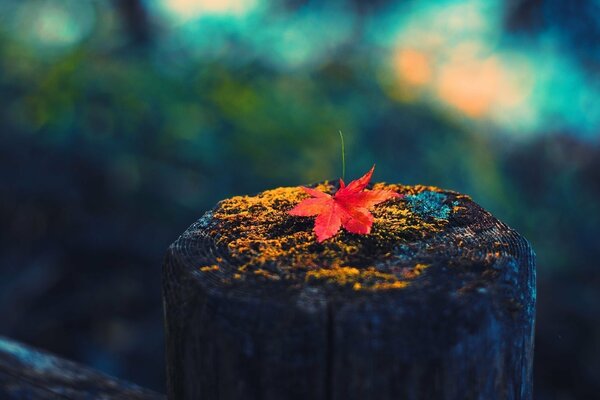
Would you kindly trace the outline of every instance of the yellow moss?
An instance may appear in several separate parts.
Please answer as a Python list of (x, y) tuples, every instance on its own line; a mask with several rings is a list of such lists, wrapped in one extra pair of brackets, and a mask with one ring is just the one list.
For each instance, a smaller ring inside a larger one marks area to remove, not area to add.
[(326, 281), (343, 285), (350, 283), (355, 283), (359, 279), (360, 275), (360, 270), (356, 268), (352, 267), (339, 267), (335, 266), (331, 268), (320, 268), (316, 270), (311, 270), (306, 273), (306, 280), (310, 280), (311, 278), (320, 279), (326, 280)]
[(420, 275), (424, 270), (430, 266), (431, 265), (426, 264), (418, 263), (420, 264), (416, 264), (415, 269), (415, 273), (418, 275)]
[(457, 213), (465, 210), (467, 209), (465, 207), (457, 206), (453, 206), (452, 211), (453, 213)]
[[(418, 277), (427, 266), (415, 266), (408, 276), (402, 276), (402, 280), (394, 275), (380, 271), (373, 267), (361, 268), (348, 265), (364, 265), (372, 255), (365, 253), (365, 243), (377, 243), (368, 248), (378, 251), (376, 257), (380, 260), (392, 257), (393, 249), (399, 242), (418, 239), (442, 231), (448, 220), (436, 219), (425, 219), (411, 210), (406, 201), (401, 199), (384, 202), (370, 209), (375, 219), (371, 232), (368, 236), (349, 234), (344, 231), (322, 243), (317, 243), (313, 232), (314, 218), (290, 216), (287, 212), (302, 200), (308, 197), (299, 187), (283, 187), (263, 192), (255, 196), (237, 196), (221, 201), (212, 216), (219, 223), (212, 227), (210, 233), (219, 245), (223, 245), (231, 257), (242, 263), (232, 277), (239, 280), (246, 274), (274, 279), (309, 280), (325, 281), (344, 286), (349, 285), (356, 290), (380, 290), (404, 287), (409, 284), (403, 280)], [(407, 186), (395, 184), (376, 183), (372, 188), (393, 190), (405, 195), (413, 195), (425, 191), (443, 192), (439, 188), (428, 186)], [(327, 181), (316, 186), (317, 190), (332, 194), (336, 188)], [(262, 268), (268, 264), (270, 268)]]
[(204, 272), (215, 271), (219, 270), (219, 266), (217, 265), (210, 265), (208, 266), (203, 266), (199, 268), (201, 272)]
[(408, 282), (399, 280), (397, 276), (393, 274), (381, 272), (373, 267), (369, 267), (362, 269), (345, 266), (332, 266), (328, 268), (320, 268), (308, 271), (305, 278), (308, 282), (312, 279), (322, 280), (342, 286), (348, 285), (352, 285), (353, 290), (359, 291), (362, 290), (373, 290), (396, 289), (406, 287)]
[(371, 279), (392, 280), (392, 281), (397, 280), (397, 279), (395, 275), (378, 271), (375, 267), (369, 267), (364, 270), (361, 271), (361, 277), (363, 277), (367, 279)]
[(268, 279), (275, 280), (279, 280), (280, 278), (279, 276), (272, 273), (266, 270), (262, 269), (258, 269), (253, 272), (255, 276), (261, 276)]
[(419, 185), (415, 185), (411, 186), (399, 184), (391, 184), (383, 182), (373, 184), (373, 189), (382, 189), (393, 190), (404, 195), (413, 195), (418, 194), (422, 192), (428, 191), (435, 192), (446, 192), (446, 191), (437, 187), (433, 186)]
[(397, 281), (393, 282), (379, 282), (374, 284), (370, 289), (373, 290), (382, 290), (399, 289), (407, 287), (409, 283), (405, 281)]
[(429, 265), (428, 264), (424, 264), (418, 263), (420, 264), (417, 264), (412, 268), (402, 273), (403, 277), (411, 279), (421, 275), (424, 271), (425, 269), (429, 267)]

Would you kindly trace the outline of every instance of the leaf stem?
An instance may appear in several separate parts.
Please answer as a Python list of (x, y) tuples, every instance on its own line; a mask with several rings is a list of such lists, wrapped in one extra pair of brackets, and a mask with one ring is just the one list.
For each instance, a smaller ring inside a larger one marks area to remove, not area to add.
[(341, 141), (341, 146), (342, 166), (342, 180), (345, 180), (345, 151), (344, 138), (341, 130), (339, 130), (339, 133)]

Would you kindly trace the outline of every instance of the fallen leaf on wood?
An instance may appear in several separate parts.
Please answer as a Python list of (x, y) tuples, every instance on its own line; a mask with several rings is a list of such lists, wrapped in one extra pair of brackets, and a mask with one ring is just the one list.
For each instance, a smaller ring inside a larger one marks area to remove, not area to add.
[(373, 223), (373, 216), (368, 209), (391, 198), (398, 198), (402, 195), (390, 190), (365, 190), (374, 172), (375, 165), (364, 175), (346, 185), (340, 178), (340, 188), (333, 196), (312, 188), (302, 187), (304, 191), (312, 197), (304, 200), (288, 212), (295, 216), (316, 216), (314, 230), (317, 236), (317, 240), (321, 242), (336, 235), (341, 226), (349, 232), (360, 234), (369, 234)]

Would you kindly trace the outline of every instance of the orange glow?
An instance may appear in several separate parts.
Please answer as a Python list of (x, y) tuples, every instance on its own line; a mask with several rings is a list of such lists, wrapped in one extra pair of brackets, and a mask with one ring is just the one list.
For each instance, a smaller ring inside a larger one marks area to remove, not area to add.
[(483, 61), (474, 60), (461, 63), (452, 63), (442, 68), (437, 87), (438, 94), (441, 99), (457, 108), (469, 116), (476, 118), (481, 117), (488, 113), (494, 104), (511, 105), (518, 101), (514, 89), (508, 84), (504, 73), (494, 58)]
[(405, 49), (397, 52), (394, 59), (394, 68), (402, 80), (409, 84), (416, 86), (421, 86), (427, 84), (431, 79), (431, 69), (429, 60), (425, 54), (416, 50), (410, 49)]
[(494, 56), (485, 60), (472, 59), (468, 61), (451, 63), (441, 69), (437, 89), (438, 96), (447, 103), (452, 105), (470, 117), (479, 118), (489, 114), (495, 108), (507, 110), (521, 104), (531, 89), (526, 82), (517, 83), (501, 65)]
[(243, 14), (255, 5), (253, 0), (163, 0), (163, 2), (168, 9), (177, 14), (183, 17), (195, 17), (202, 14), (211, 14), (215, 15), (226, 14)]

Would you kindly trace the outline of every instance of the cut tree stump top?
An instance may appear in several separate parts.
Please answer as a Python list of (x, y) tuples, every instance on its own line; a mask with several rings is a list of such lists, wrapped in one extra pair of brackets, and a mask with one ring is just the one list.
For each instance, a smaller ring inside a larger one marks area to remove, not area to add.
[[(519, 282), (534, 286), (533, 276), (523, 280), (518, 276), (527, 272), (516, 267), (522, 261), (530, 265), (533, 261), (532, 250), (524, 239), (475, 203), (468, 196), (430, 186), (412, 186), (378, 183), (371, 188), (395, 190), (405, 198), (390, 200), (373, 208), (374, 222), (371, 233), (367, 235), (351, 234), (342, 229), (335, 237), (318, 244), (313, 231), (314, 217), (295, 217), (286, 212), (307, 196), (299, 187), (287, 187), (268, 190), (254, 196), (239, 196), (224, 200), (189, 228), (172, 246), (178, 256), (186, 257), (191, 272), (198, 284), (210, 292), (217, 292), (232, 296), (289, 300), (297, 296), (309, 306), (312, 300), (360, 301), (366, 297), (377, 297), (379, 301), (401, 297), (407, 300), (413, 296), (423, 302), (423, 291), (442, 293), (456, 297), (485, 296), (488, 291), (502, 292), (502, 296), (495, 295), (497, 312), (532, 312), (532, 300), (521, 296), (529, 291), (518, 287)], [(325, 182), (312, 187), (333, 194), (337, 189), (337, 183)]]
[[(299, 187), (276, 188), (253, 196), (237, 196), (222, 201), (193, 225), (169, 248), (163, 270), (163, 278), (169, 398), (180, 399), (200, 398), (281, 400), (302, 399), (328, 400), (389, 399), (530, 399), (535, 305), (535, 264), (533, 252), (525, 239), (464, 195), (434, 187), (376, 183), (374, 189), (391, 189), (405, 196), (373, 206), (374, 223), (370, 235), (357, 235), (342, 230), (335, 236), (319, 244), (313, 232), (314, 218), (291, 216), (287, 212), (307, 196)], [(325, 182), (313, 186), (332, 195), (337, 189), (337, 183)]]

